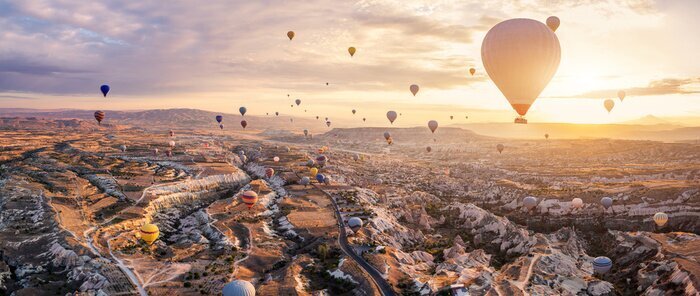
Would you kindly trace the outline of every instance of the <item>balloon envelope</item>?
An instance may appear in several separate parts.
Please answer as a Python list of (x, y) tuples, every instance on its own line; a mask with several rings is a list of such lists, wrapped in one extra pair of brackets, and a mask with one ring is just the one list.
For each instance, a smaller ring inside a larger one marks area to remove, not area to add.
[(223, 116), (222, 115), (218, 115), (215, 117), (217, 122), (220, 123), (222, 122), (223, 118)]
[(308, 185), (310, 182), (310, 178), (306, 176), (305, 176), (300, 179), (299, 184), (304, 185)]
[(575, 208), (581, 208), (583, 205), (583, 203), (582, 199), (578, 198), (574, 198), (572, 201), (572, 207)]
[(504, 149), (504, 145), (502, 144), (497, 144), (497, 146), (496, 147), (498, 152), (501, 153), (502, 153), (502, 152)]
[(469, 71), (472, 76), (475, 74), (476, 70), (475, 68), (470, 68)]
[(384, 132), (383, 137), (384, 135), (385, 140), (389, 140), (391, 138), (391, 134), (387, 131), (388, 132)]
[(415, 96), (419, 90), (419, 86), (415, 84), (412, 84), (409, 88), (412, 94)]
[(355, 232), (356, 232), (362, 228), (363, 223), (361, 219), (357, 217), (353, 217), (349, 219), (347, 223), (348, 227)]
[(615, 104), (613, 100), (609, 99), (606, 99), (604, 102), (604, 106), (606, 110), (610, 113), (613, 108)]
[(546, 19), (546, 25), (554, 32), (556, 31), (560, 24), (560, 20), (558, 17), (554, 16), (551, 16)]
[(235, 280), (225, 285), (222, 290), (222, 296), (255, 296), (256, 292), (254, 286), (250, 282), (242, 280)]
[(95, 112), (94, 113), (94, 117), (101, 126), (101, 122), (105, 117), (105, 113), (102, 111), (97, 111)]
[(434, 120), (430, 120), (428, 123), (428, 126), (432, 133), (436, 132), (435, 131), (438, 127), (438, 122)]
[(602, 204), (605, 208), (606, 209), (610, 208), (612, 206), (613, 202), (612, 198), (608, 197), (603, 197), (600, 202), (601, 202), (601, 206)]
[(243, 202), (249, 209), (253, 207), (253, 205), (257, 202), (258, 198), (258, 197), (257, 193), (251, 190), (248, 190), (241, 194), (241, 199)]
[(533, 209), (537, 204), (537, 198), (530, 196), (523, 198), (523, 206), (529, 210)]
[(103, 97), (107, 97), (106, 96), (110, 90), (110, 86), (105, 84), (106, 85), (101, 85), (100, 90), (103, 95)]
[(323, 174), (318, 174), (317, 173), (316, 178), (319, 183), (324, 183), (325, 177)]
[(290, 41), (294, 38), (295, 34), (296, 33), (292, 31), (288, 31), (287, 33), (287, 37), (288, 37)]
[(662, 212), (657, 212), (653, 217), (653, 219), (657, 226), (661, 227), (665, 225), (668, 221), (668, 216), (666, 213)]
[(356, 51), (356, 48), (354, 47), (350, 47), (349, 46), (348, 51), (352, 58), (352, 55), (353, 57)]
[(142, 226), (139, 231), (140, 235), (140, 238), (145, 242), (150, 245), (157, 239), (159, 235), (159, 231), (158, 227), (154, 224), (149, 224), (147, 223)]
[(242, 116), (244, 116), (247, 111), (247, 108), (245, 107), (241, 107), (240, 106), (239, 111)]
[(559, 41), (557, 37), (547, 26), (536, 20), (519, 18), (504, 21), (496, 25), (488, 31), (482, 43), (481, 54), (484, 67), (489, 76), (519, 115), (524, 116), (554, 75), (559, 65), (561, 56)]
[(598, 257), (596, 257), (593, 261), (592, 265), (595, 272), (601, 274), (607, 273), (611, 268), (612, 266), (612, 262), (610, 258), (602, 256)]
[(246, 120), (242, 120), (240, 124), (241, 124), (241, 126), (245, 129), (247, 126), (247, 122)]
[(298, 107), (301, 103), (301, 100), (300, 99), (296, 99), (295, 102)]
[(386, 114), (387, 119), (393, 124), (393, 123), (397, 117), (397, 113), (394, 111), (388, 111)]
[(619, 90), (617, 94), (619, 99), (621, 100), (619, 101), (623, 101), (626, 96), (626, 92), (622, 90)]

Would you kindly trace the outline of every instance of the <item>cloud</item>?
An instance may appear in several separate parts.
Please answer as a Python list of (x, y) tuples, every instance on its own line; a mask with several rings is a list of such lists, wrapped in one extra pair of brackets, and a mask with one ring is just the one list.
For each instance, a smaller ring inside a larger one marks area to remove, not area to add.
[[(622, 89), (626, 92), (627, 96), (651, 96), (662, 95), (685, 94), (693, 94), (700, 93), (700, 77), (694, 78), (686, 78), (682, 79), (674, 78), (668, 78), (660, 80), (651, 81), (647, 86)], [(607, 89), (605, 90), (597, 90), (575, 95), (569, 97), (576, 98), (596, 98), (594, 99), (616, 97), (619, 89)]]

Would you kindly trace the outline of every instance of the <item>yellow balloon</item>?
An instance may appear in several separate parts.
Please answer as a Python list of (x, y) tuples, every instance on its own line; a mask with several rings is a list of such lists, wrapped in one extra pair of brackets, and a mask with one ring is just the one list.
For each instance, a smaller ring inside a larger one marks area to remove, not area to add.
[(310, 173), (311, 177), (315, 177), (318, 173), (318, 169), (314, 167), (312, 168), (310, 168)]
[(668, 221), (668, 216), (666, 213), (662, 212), (657, 212), (653, 217), (654, 222), (660, 227), (664, 226)]
[(354, 56), (355, 52), (356, 52), (356, 48), (354, 47), (349, 47), (348, 50), (349, 54), (350, 52), (351, 57)]
[(144, 224), (140, 229), (140, 236), (143, 241), (150, 245), (156, 240), (158, 239), (159, 235), (159, 230), (157, 226), (153, 224)]

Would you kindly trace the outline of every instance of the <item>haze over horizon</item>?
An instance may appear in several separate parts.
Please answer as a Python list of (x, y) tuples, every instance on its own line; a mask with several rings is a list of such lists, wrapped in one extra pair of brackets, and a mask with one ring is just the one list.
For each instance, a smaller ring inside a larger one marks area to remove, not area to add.
[[(694, 14), (700, 7), (697, 1), (661, 1), (641, 0), (622, 3), (581, 1), (490, 1), (486, 3), (466, 3), (459, 1), (361, 1), (330, 4), (322, 1), (289, 4), (282, 2), (254, 3), (249, 2), (193, 4), (185, 1), (125, 3), (113, 2), (106, 3), (9, 1), (0, 5), (0, 23), (5, 29), (0, 38), (5, 47), (0, 52), (0, 108), (71, 108), (107, 110), (189, 108), (232, 113), (244, 105), (252, 116), (276, 112), (292, 116), (311, 118), (316, 115), (344, 120), (366, 117), (379, 123), (388, 109), (403, 113), (396, 125), (421, 125), (431, 118), (446, 123), (511, 122), (515, 114), (482, 67), (480, 48), (485, 33), (498, 22), (520, 16), (541, 21), (554, 14), (562, 20), (557, 35), (561, 44), (562, 59), (557, 73), (527, 114), (529, 122), (598, 123), (623, 123), (650, 115), (687, 126), (700, 125), (700, 74), (689, 58), (700, 50), (700, 36), (687, 31), (700, 25)], [(628, 97), (609, 114), (602, 106), (604, 99), (614, 98), (618, 89), (626, 90)], [(113, 88), (105, 100), (99, 92), (99, 85), (107, 83)], [(407, 88), (414, 83), (421, 87), (415, 98)], [(284, 34), (290, 29), (297, 33), (291, 42)], [(358, 49), (352, 58), (346, 51), (350, 45)], [(304, 102), (298, 107), (289, 107), (297, 97)], [(468, 74), (469, 67), (477, 69), (474, 77)], [(354, 117), (349, 111), (354, 108), (359, 112)], [(446, 118), (454, 114), (454, 122)]]

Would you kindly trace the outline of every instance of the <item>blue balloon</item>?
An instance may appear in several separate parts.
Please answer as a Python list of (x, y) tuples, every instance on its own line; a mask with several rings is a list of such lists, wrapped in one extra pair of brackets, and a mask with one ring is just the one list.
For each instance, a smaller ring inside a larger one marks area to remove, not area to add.
[(216, 121), (219, 123), (221, 123), (223, 119), (223, 116), (221, 115), (217, 115), (216, 117)]
[(324, 183), (325, 177), (323, 174), (318, 174), (317, 173), (316, 178), (319, 183)]
[(100, 88), (101, 92), (102, 92), (104, 97), (106, 97), (106, 96), (110, 89), (109, 85), (102, 85)]

